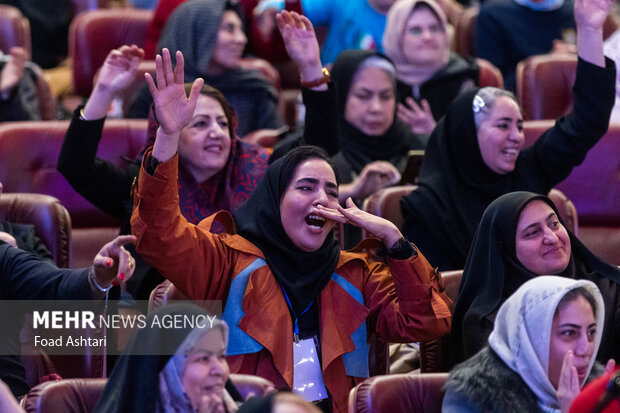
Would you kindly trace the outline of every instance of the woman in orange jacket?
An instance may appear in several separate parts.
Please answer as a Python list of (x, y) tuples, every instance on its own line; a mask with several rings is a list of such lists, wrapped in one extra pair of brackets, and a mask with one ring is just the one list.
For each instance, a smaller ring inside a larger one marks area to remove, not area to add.
[[(216, 133), (222, 113), (206, 104), (194, 113), (203, 79), (196, 79), (188, 99), (183, 88), (183, 55), (177, 51), (177, 66), (173, 71), (169, 50), (156, 58), (158, 86), (148, 74), (147, 82), (153, 95), (160, 124), (154, 148), (145, 153), (138, 185), (134, 192), (132, 231), (137, 237), (137, 251), (192, 300), (223, 300), (223, 317), (231, 328), (228, 355), (231, 372), (259, 375), (272, 381), (278, 388), (291, 389), (324, 406), (332, 406), (334, 411), (347, 411), (348, 390), (369, 375), (367, 339), (372, 332), (392, 343), (431, 340), (449, 331), (451, 317), (447, 297), (442, 291), (441, 277), (436, 273), (416, 247), (406, 241), (393, 223), (358, 209), (349, 198), (344, 209), (338, 202), (338, 181), (327, 154), (317, 147), (297, 147), (268, 168), (264, 179), (246, 203), (231, 216), (226, 211), (216, 214), (196, 225), (188, 223), (179, 212), (177, 193), (177, 141), (184, 126), (199, 116)], [(333, 236), (334, 225), (347, 221), (378, 237), (351, 251), (341, 251)], [(388, 257), (379, 262), (362, 247), (383, 247)], [(227, 234), (213, 234), (208, 230), (215, 219), (227, 228)], [(208, 146), (201, 150), (216, 150)]]

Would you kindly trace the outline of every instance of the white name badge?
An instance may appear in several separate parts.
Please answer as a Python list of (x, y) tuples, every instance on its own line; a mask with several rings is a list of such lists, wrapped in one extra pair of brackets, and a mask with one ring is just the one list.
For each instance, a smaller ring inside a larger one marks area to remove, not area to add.
[(293, 391), (309, 401), (314, 401), (328, 398), (328, 394), (323, 381), (319, 358), (313, 337), (296, 342), (293, 342), (294, 354), (294, 374)]

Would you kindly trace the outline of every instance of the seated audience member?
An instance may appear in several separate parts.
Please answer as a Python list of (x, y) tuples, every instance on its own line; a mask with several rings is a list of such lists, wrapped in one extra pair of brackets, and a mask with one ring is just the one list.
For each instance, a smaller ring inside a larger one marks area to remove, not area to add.
[(29, 66), (29, 56), (27, 51), (21, 47), (12, 47), (8, 56), (3, 55), (0, 51), (0, 122), (11, 121), (40, 120), (36, 82), (36, 75)]
[(329, 78), (323, 75), (317, 40), (312, 24), (307, 18), (296, 13), (284, 11), (276, 18), (289, 54), (299, 67), (302, 84), (311, 83), (315, 80), (324, 80), (323, 84), (312, 91), (304, 91), (304, 102), (306, 106), (305, 136), (307, 142), (318, 142), (321, 134), (339, 138), (339, 150), (334, 159), (341, 181), (339, 197), (342, 204), (350, 197), (360, 202), (370, 194), (384, 187), (400, 181), (400, 172), (404, 169), (409, 149), (424, 149), (426, 137), (412, 132), (409, 127), (395, 117), (395, 68), (391, 61), (382, 54), (370, 51), (348, 50), (340, 53), (333, 66), (330, 77), (335, 81), (327, 86)]
[(10, 5), (19, 9), (24, 16), (29, 20), (32, 46), (32, 61), (44, 69), (55, 68), (66, 59), (68, 54), (68, 37), (70, 24), (75, 14), (73, 1), (69, 0), (2, 0), (0, 3)]
[(456, 361), (460, 361), (471, 356), (485, 345), (498, 309), (502, 302), (526, 281), (541, 275), (557, 275), (568, 278), (590, 280), (600, 288), (605, 305), (600, 310), (606, 325), (598, 324), (603, 337), (597, 359), (605, 361), (609, 358), (620, 359), (620, 269), (604, 262), (593, 254), (571, 233), (567, 231), (554, 204), (548, 197), (528, 192), (514, 192), (502, 196), (489, 205), (482, 218), (474, 238), (464, 271), (454, 315), (454, 321), (451, 334), (452, 344), (451, 349)]
[(499, 2), (485, 2), (481, 7), (476, 22), (475, 34), (476, 50), (478, 56), (491, 62), (501, 71), (506, 89), (515, 91), (516, 73), (517, 64), (529, 56), (554, 52), (564, 52), (573, 48), (575, 43), (575, 22), (579, 27), (579, 17), (573, 14), (573, 2), (561, 0), (510, 0)]
[(385, 52), (395, 63), (398, 77), (397, 87), (399, 104), (398, 109), (398, 117), (409, 125), (417, 132), (430, 134), (434, 128), (437, 120), (445, 114), (451, 101), (464, 91), (476, 85), (479, 77), (479, 68), (473, 59), (466, 59), (450, 51), (450, 39), (446, 17), (439, 4), (432, 0), (400, 0), (395, 3), (388, 13), (386, 29), (383, 36), (383, 45)]
[[(30, 253), (17, 249), (6, 243), (0, 241), (0, 300), (51, 300), (100, 299), (106, 297), (113, 284), (131, 278), (135, 265), (135, 261), (122, 245), (135, 241), (135, 236), (125, 235), (105, 244), (94, 259), (92, 267), (81, 269), (61, 269), (49, 262), (41, 259)], [(23, 323), (23, 317), (14, 317), (10, 331), (3, 331), (1, 340), (3, 348), (11, 348), (15, 350), (14, 355), (0, 355), (0, 380), (5, 381), (16, 397), (22, 396), (29, 390), (26, 381), (26, 372), (19, 356), (20, 342), (19, 333)]]
[[(305, 16), (316, 26), (328, 26), (328, 32), (321, 50), (321, 60), (326, 64), (334, 62), (336, 58), (343, 50), (352, 49), (358, 49), (382, 51), (381, 43), (386, 22), (386, 15), (395, 0), (349, 0), (344, 2), (309, 0), (301, 0), (301, 8)], [(285, 6), (285, 0), (261, 0), (254, 12), (260, 15), (264, 13), (269, 9), (283, 10)]]
[[(468, 360), (458, 365), (452, 370), (445, 386), (446, 391), (441, 412), (558, 412), (567, 413), (571, 404), (590, 375), (601, 340), (604, 320), (604, 301), (599, 290), (594, 283), (584, 280), (574, 280), (553, 276), (540, 276), (526, 282), (500, 306), (487, 346)], [(611, 359), (606, 368), (612, 370), (615, 364)]]
[[(418, 249), (406, 241), (393, 223), (359, 210), (349, 198), (344, 209), (338, 204), (338, 183), (328, 156), (323, 150), (310, 146), (297, 147), (269, 166), (264, 178), (247, 201), (231, 216), (225, 212), (218, 213), (196, 226), (180, 218), (177, 196), (177, 146), (180, 133), (191, 118), (203, 79), (195, 80), (188, 100), (185, 93), (181, 70), (173, 71), (169, 51), (164, 49), (162, 58), (157, 59), (157, 87), (151, 76), (147, 78), (161, 125), (153, 150), (146, 151), (134, 199), (132, 230), (138, 237), (137, 251), (191, 299), (225, 300), (224, 318), (231, 329), (231, 340), (228, 347), (228, 360), (233, 372), (259, 375), (272, 381), (278, 389), (295, 389), (311, 400), (340, 412), (346, 411), (349, 389), (369, 375), (367, 334), (374, 332), (387, 341), (411, 341), (426, 340), (443, 335), (450, 326), (449, 298), (440, 291), (440, 280)], [(335, 223), (347, 221), (379, 237), (372, 246), (383, 245), (387, 251), (386, 263), (373, 260), (370, 254), (360, 251), (341, 251), (332, 232)], [(227, 234), (213, 234), (208, 230), (215, 219), (226, 225)], [(308, 359), (314, 361), (295, 365), (294, 359)], [(176, 61), (182, 64), (183, 55), (178, 51)], [(322, 354), (321, 359), (313, 358), (311, 354)]]
[[(237, 405), (229, 390), (238, 398), (238, 394), (229, 381), (229, 367), (226, 361), (226, 350), (229, 336), (226, 324), (219, 319), (207, 318), (207, 311), (189, 303), (172, 303), (149, 314), (145, 321), (145, 327), (137, 330), (119, 358), (110, 376), (94, 412), (175, 412), (182, 413), (205, 412), (237, 412)], [(172, 318), (181, 316), (187, 321), (167, 328), (161, 322), (165, 317)]]
[[(190, 123), (182, 131), (178, 149), (180, 157), (178, 187), (181, 212), (188, 221), (196, 224), (218, 210), (235, 211), (249, 196), (265, 173), (269, 153), (261, 147), (240, 141), (235, 134), (236, 119), (233, 110), (220, 92), (213, 88), (205, 85), (202, 89)], [(77, 191), (97, 207), (121, 221), (121, 233), (130, 233), (131, 199), (131, 185), (139, 170), (139, 163), (130, 163), (125, 170), (96, 157), (97, 148), (102, 135), (106, 115), (114, 96), (132, 81), (143, 53), (136, 45), (121, 47), (110, 52), (105, 61), (92, 93), (83, 109), (79, 108), (75, 111), (59, 156), (58, 169)], [(163, 278), (135, 254), (138, 264), (135, 280), (128, 284), (128, 290), (136, 299), (148, 300), (150, 292)], [(158, 125), (153, 121), (148, 129), (153, 141)]]
[[(239, 64), (247, 39), (242, 29), (242, 21), (239, 14), (239, 5), (229, 0), (190, 0), (177, 7), (166, 23), (158, 45), (159, 50), (165, 48), (175, 51), (181, 51), (185, 57), (185, 75), (187, 79), (203, 78), (206, 83), (222, 92), (237, 114), (237, 133), (242, 137), (257, 129), (277, 129), (284, 125), (278, 109), (278, 97), (276, 89), (258, 71), (241, 68)], [(147, 118), (152, 100), (148, 88), (145, 84), (139, 91), (131, 105), (128, 117)]]
[(476, 229), (486, 207), (496, 198), (505, 193), (522, 190), (545, 194), (555, 185), (565, 179), (574, 167), (582, 162), (589, 149), (595, 145), (607, 130), (614, 97), (615, 68), (610, 60), (606, 61), (602, 51), (602, 25), (611, 6), (610, 2), (603, 1), (575, 0), (575, 11), (578, 27), (579, 58), (574, 89), (574, 105), (571, 113), (557, 121), (554, 126), (542, 134), (533, 146), (523, 150), (524, 141), (522, 113), (513, 94), (493, 87), (467, 91), (454, 100), (445, 116), (438, 122), (427, 147), (418, 182), (418, 188), (402, 199), (401, 204), (404, 220), (403, 232), (423, 250), (431, 263), (443, 270), (463, 268)]
[[(427, 136), (413, 133), (409, 126), (396, 118), (396, 100), (395, 93), (396, 73), (393, 63), (383, 55), (375, 51), (347, 50), (339, 55), (332, 68), (331, 77), (335, 82), (327, 86), (329, 78), (322, 73), (318, 42), (311, 22), (305, 17), (293, 12), (284, 11), (276, 18), (288, 53), (299, 67), (302, 86), (306, 84), (313, 85), (317, 79), (322, 82), (321, 87), (303, 91), (306, 114), (304, 134), (307, 142), (319, 142), (321, 136), (328, 136), (339, 142), (339, 151), (334, 158), (340, 181), (339, 195), (342, 204), (351, 196), (359, 206), (368, 195), (382, 188), (399, 182), (406, 163), (409, 150), (424, 148)], [(344, 235), (346, 248), (353, 247), (360, 239), (361, 235), (358, 230), (347, 226)], [(282, 150), (277, 145), (274, 154), (279, 154)], [(280, 145), (288, 146), (285, 139)]]

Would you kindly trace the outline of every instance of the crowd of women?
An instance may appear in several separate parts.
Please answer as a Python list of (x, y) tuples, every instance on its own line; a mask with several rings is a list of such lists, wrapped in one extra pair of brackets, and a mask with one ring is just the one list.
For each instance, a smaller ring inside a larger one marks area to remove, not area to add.
[[(554, 203), (545, 195), (569, 174), (606, 132), (614, 103), (615, 65), (603, 55), (602, 26), (611, 9), (612, 0), (574, 0), (578, 58), (573, 110), (524, 150), (523, 115), (513, 93), (494, 87), (477, 88), (479, 69), (475, 61), (450, 52), (450, 27), (443, 6), (432, 0), (396, 0), (387, 13), (382, 42), (383, 52), (349, 49), (338, 54), (329, 73), (323, 67), (319, 43), (310, 19), (295, 12), (282, 11), (274, 18), (290, 58), (298, 65), (305, 112), (304, 131), (282, 137), (271, 151), (240, 139), (254, 129), (282, 127), (275, 89), (260, 75), (239, 65), (247, 39), (237, 2), (189, 0), (175, 7), (163, 26), (157, 48), (155, 76), (149, 74), (130, 111), (149, 120), (148, 138), (138, 158), (124, 170), (95, 156), (113, 98), (132, 82), (146, 53), (137, 45), (125, 45), (108, 53), (88, 101), (75, 110), (58, 160), (58, 169), (78, 192), (96, 206), (122, 221), (121, 236), (95, 258), (94, 271), (80, 273), (54, 272), (53, 279), (81, 298), (91, 292), (95, 299), (118, 283), (135, 299), (144, 299), (165, 278), (191, 300), (220, 300), (224, 307), (217, 322), (191, 329), (139, 329), (117, 361), (95, 411), (226, 412), (241, 411), (347, 411), (349, 390), (372, 374), (370, 337), (401, 343), (429, 341), (449, 334), (452, 366), (443, 406), (445, 412), (527, 411), (568, 412), (586, 382), (602, 374), (611, 377), (620, 354), (620, 269), (599, 259), (567, 229)], [(401, 200), (404, 227), (360, 209), (362, 201), (377, 190), (399, 182), (411, 149), (426, 149), (417, 188)], [(15, 284), (16, 268), (33, 268), (31, 298), (39, 298), (35, 285), (51, 265), (17, 255), (2, 240), (2, 300), (21, 296)], [(304, 397), (281, 393), (244, 401), (229, 376), (231, 372), (260, 376), (270, 381), (274, 390), (290, 390)], [(464, 269), (456, 304), (446, 295), (440, 270)], [(189, 304), (169, 305), (150, 314), (205, 314), (205, 310)], [(20, 397), (26, 389), (14, 387), (13, 394)], [(9, 399), (5, 411), (18, 411)], [(164, 341), (173, 351), (161, 351)]]

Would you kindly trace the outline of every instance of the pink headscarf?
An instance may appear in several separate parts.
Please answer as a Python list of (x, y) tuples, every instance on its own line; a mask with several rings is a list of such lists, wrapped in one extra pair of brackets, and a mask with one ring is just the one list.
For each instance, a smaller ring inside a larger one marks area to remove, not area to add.
[[(398, 77), (400, 80), (410, 85), (419, 85), (430, 78), (438, 71), (447, 65), (450, 55), (450, 39), (446, 15), (439, 5), (433, 0), (398, 0), (392, 6), (387, 15), (387, 20), (382, 43), (385, 54), (393, 60), (397, 69)], [(422, 67), (410, 64), (405, 56), (403, 44), (403, 40), (406, 24), (414, 8), (418, 3), (422, 3), (428, 6), (438, 18), (446, 33), (446, 37), (445, 54), (441, 60), (431, 67)]]

